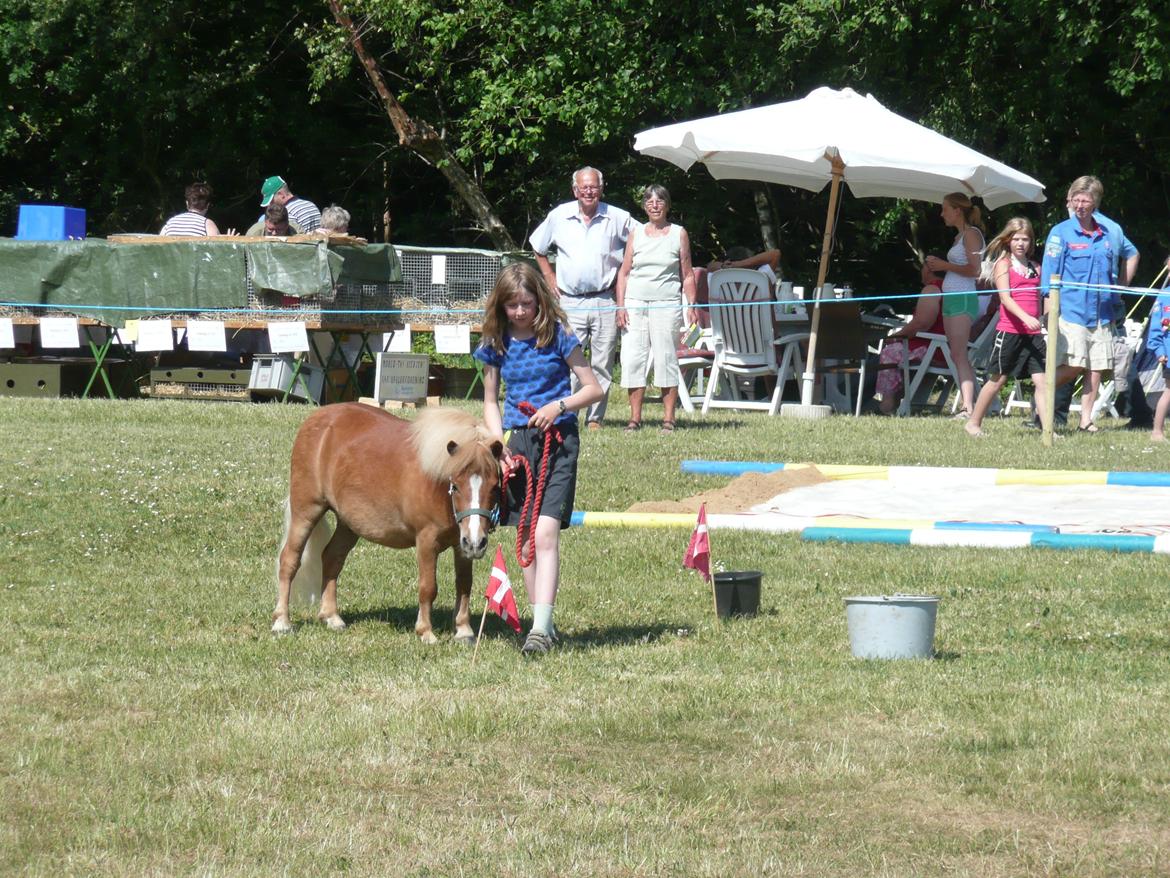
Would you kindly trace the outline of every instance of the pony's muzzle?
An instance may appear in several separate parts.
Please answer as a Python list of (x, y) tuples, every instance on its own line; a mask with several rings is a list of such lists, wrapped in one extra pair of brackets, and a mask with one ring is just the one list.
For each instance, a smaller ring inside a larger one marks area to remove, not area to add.
[(460, 550), (464, 556), (472, 560), (477, 560), (483, 557), (487, 549), (488, 541), (486, 534), (473, 538), (465, 535), (460, 538), (459, 544)]

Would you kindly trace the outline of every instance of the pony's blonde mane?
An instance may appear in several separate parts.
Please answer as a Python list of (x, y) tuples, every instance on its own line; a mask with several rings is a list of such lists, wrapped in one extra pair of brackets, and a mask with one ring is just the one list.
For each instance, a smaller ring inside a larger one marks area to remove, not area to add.
[[(477, 455), (490, 454), (489, 446), (492, 438), (481, 422), (472, 415), (457, 409), (438, 408), (423, 410), (411, 424), (411, 438), (418, 456), (420, 469), (429, 476), (437, 480), (446, 480), (467, 468)], [(460, 446), (454, 455), (449, 454), (447, 446), (452, 440)]]

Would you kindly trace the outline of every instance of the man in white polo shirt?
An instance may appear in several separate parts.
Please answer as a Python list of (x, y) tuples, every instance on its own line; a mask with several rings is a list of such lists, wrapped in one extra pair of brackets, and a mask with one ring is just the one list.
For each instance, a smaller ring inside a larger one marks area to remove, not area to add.
[[(586, 166), (576, 171), (572, 178), (572, 190), (576, 200), (555, 207), (529, 237), (540, 269), (550, 288), (557, 290), (573, 330), (584, 348), (590, 350), (590, 364), (603, 391), (603, 399), (588, 408), (586, 417), (588, 429), (599, 429), (605, 415), (618, 337), (614, 288), (632, 221), (629, 212), (602, 202), (603, 176), (599, 170)], [(555, 273), (547, 255), (553, 245), (557, 250)], [(573, 391), (577, 390), (575, 377)]]

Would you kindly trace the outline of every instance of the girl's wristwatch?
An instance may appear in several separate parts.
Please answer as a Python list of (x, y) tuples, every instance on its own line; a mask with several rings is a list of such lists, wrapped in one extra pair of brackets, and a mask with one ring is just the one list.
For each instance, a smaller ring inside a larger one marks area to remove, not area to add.
[(566, 412), (566, 408), (565, 403), (563, 399), (559, 400), (558, 399), (559, 415), (564, 415)]

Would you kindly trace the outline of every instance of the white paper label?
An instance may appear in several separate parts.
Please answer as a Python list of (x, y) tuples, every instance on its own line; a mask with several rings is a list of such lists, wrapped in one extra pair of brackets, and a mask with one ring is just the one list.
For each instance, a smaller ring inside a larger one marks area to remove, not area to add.
[(167, 320), (144, 320), (139, 322), (136, 347), (138, 351), (169, 351), (174, 349), (174, 336), (171, 321)]
[(435, 344), (436, 352), (448, 354), (470, 354), (470, 324), (436, 324), (434, 328)]
[(408, 324), (402, 329), (383, 334), (382, 339), (382, 350), (387, 352), (400, 353), (410, 353), (412, 343), (411, 332), (411, 326)]
[(273, 353), (303, 352), (310, 350), (305, 322), (274, 322), (268, 324), (268, 332), (271, 349)]
[(11, 318), (0, 318), (0, 349), (10, 349), (15, 348), (15, 339), (14, 335), (13, 322)]
[(431, 278), (432, 285), (446, 285), (446, 254), (433, 254), (431, 258), (432, 263)]
[(42, 317), (39, 322), (41, 341), (41, 346), (45, 348), (80, 348), (79, 324), (77, 318)]
[(192, 320), (187, 322), (187, 346), (189, 351), (206, 351), (221, 352), (226, 350), (226, 335), (223, 321), (209, 320)]

